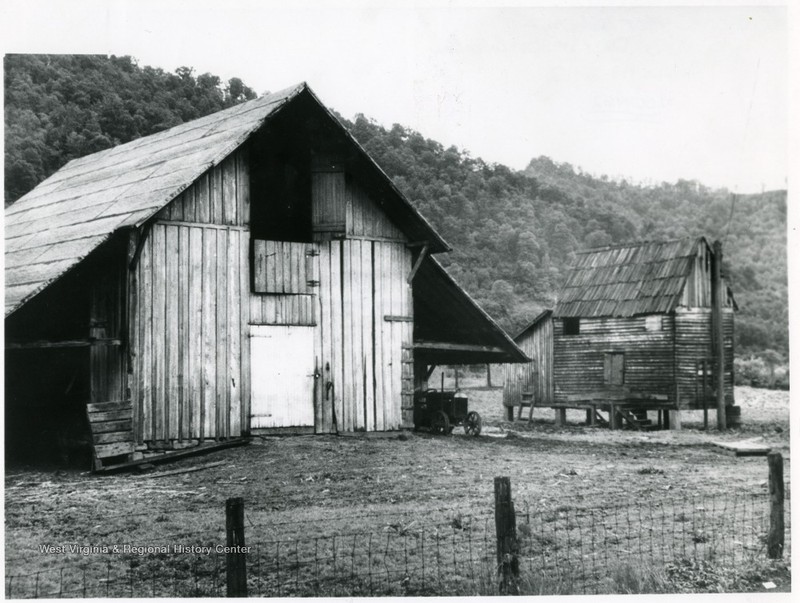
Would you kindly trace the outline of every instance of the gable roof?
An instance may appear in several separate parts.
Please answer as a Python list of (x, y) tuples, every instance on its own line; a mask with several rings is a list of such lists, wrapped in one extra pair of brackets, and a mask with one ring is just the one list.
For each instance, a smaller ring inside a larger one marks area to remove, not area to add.
[(518, 334), (512, 338), (514, 342), (520, 343), (521, 338), (530, 330), (538, 325), (546, 319), (550, 318), (553, 314), (553, 309), (546, 309), (541, 312), (526, 326), (520, 330)]
[(286, 105), (302, 95), (309, 95), (341, 130), (356, 149), (358, 154), (391, 190), (391, 201), (420, 239), (430, 241), (430, 252), (449, 251), (448, 245), (391, 182), (388, 177), (305, 84), (297, 85), (133, 141), (71, 161), (5, 210), (5, 312), (8, 316), (75, 266), (119, 230), (142, 225), (210, 168), (218, 164)]
[(700, 245), (704, 244), (711, 250), (705, 237), (658, 242), (647, 242), (589, 250), (579, 253), (576, 264), (571, 268), (554, 309), (554, 317), (585, 317), (606, 316), (627, 317), (640, 314), (669, 312), (677, 306), (681, 298), (686, 280), (690, 274)]

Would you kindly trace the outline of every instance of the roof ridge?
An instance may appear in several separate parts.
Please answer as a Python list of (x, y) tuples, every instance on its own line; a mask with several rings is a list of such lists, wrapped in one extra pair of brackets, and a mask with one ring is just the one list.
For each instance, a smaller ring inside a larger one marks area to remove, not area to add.
[(703, 234), (698, 236), (692, 237), (688, 236), (662, 240), (646, 240), (629, 243), (624, 243), (580, 250), (576, 251), (576, 255), (584, 255), (594, 253), (619, 249), (640, 247), (651, 244), (665, 244), (689, 241), (699, 241), (706, 238)]

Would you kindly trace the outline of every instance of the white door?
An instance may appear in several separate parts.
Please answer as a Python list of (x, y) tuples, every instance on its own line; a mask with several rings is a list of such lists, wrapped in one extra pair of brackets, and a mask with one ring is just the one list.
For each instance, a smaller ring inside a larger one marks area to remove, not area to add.
[(304, 326), (251, 326), (251, 381), (252, 387), (251, 410), (251, 428), (305, 427), (314, 425), (314, 391), (315, 385), (314, 368), (314, 327)]

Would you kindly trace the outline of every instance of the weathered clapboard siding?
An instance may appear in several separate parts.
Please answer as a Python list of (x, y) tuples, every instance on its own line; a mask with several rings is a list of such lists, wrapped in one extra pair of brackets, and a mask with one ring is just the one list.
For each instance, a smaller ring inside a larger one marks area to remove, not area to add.
[(505, 374), (503, 400), (504, 406), (518, 406), (521, 402), (523, 392), (533, 394), (535, 405), (546, 405), (554, 402), (553, 365), (553, 323), (550, 312), (548, 313), (514, 340), (528, 357), (533, 361), (529, 363), (504, 365)]
[(242, 339), (243, 311), (249, 317), (245, 294), (248, 279), (243, 278), (240, 262), (247, 252), (248, 237), (241, 229), (156, 222), (144, 244), (136, 270), (136, 312), (133, 330), (134, 374), (132, 391), (137, 442), (168, 442), (187, 439), (215, 439), (241, 436), (245, 422), (242, 393), (249, 375), (242, 367)]
[(318, 251), (315, 244), (283, 241), (275, 241), (255, 239), (253, 243), (253, 291), (257, 293), (310, 295), (315, 292), (317, 287), (316, 268)]
[[(713, 371), (712, 332), (712, 311), (707, 308), (677, 308), (675, 315), (675, 339), (676, 381), (680, 389), (680, 404), (682, 408), (697, 409), (703, 408), (702, 387), (702, 378), (697, 375), (698, 362), (707, 360)], [(725, 356), (725, 396), (727, 404), (733, 404), (733, 331), (734, 325), (732, 309), (723, 309), (723, 320)], [(710, 374), (707, 378), (707, 406), (712, 409), (716, 408), (715, 388), (717, 379)]]
[(625, 318), (580, 318), (580, 335), (564, 335), (563, 319), (553, 318), (554, 398), (556, 402), (567, 402), (567, 397), (615, 389), (604, 381), (605, 353), (624, 352), (624, 387), (639, 392), (668, 395), (674, 400), (673, 376), (674, 372), (674, 361), (672, 337), (673, 317), (665, 314), (662, 320), (662, 331), (646, 331), (644, 316)]
[(250, 219), (249, 200), (249, 155), (246, 144), (232, 153), (217, 166), (208, 170), (157, 214), (156, 220), (236, 226), (247, 226)]

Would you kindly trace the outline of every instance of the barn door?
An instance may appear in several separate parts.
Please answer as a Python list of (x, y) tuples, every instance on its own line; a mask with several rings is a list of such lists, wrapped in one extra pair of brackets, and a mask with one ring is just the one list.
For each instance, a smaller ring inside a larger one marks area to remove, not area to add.
[(309, 427), (314, 425), (314, 402), (315, 380), (314, 351), (314, 326), (275, 326), (251, 326), (251, 428)]

